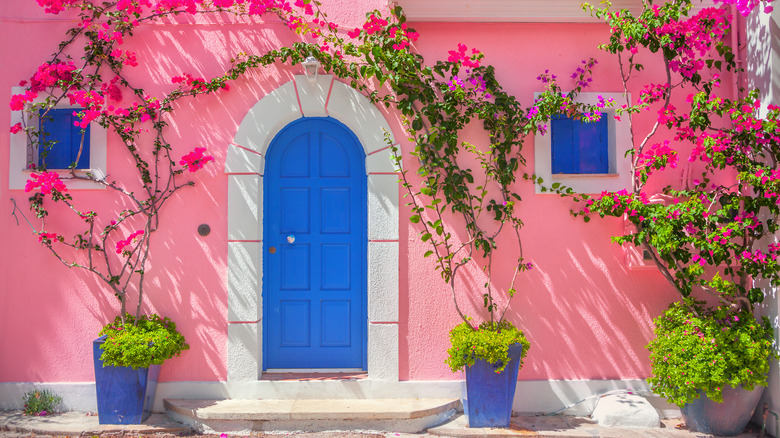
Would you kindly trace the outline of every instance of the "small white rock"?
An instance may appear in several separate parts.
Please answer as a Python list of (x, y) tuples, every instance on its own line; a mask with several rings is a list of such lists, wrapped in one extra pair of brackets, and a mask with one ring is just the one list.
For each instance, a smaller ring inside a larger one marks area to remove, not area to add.
[(600, 398), (591, 416), (593, 420), (601, 426), (610, 427), (651, 428), (656, 428), (660, 427), (660, 419), (657, 410), (643, 397), (633, 394), (617, 394), (607, 396)]

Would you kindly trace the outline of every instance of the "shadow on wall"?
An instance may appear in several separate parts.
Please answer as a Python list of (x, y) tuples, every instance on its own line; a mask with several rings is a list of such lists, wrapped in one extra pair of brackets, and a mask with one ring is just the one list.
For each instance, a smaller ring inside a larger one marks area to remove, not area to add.
[(609, 237), (620, 233), (610, 232), (611, 225), (597, 222), (590, 224), (574, 224), (568, 232), (562, 231), (559, 236), (548, 236), (546, 250), (529, 251), (536, 266), (522, 286), (509, 312), (509, 319), (519, 323), (527, 333), (533, 347), (520, 379), (640, 379), (649, 376), (648, 352), (643, 348), (653, 337), (651, 320), (678, 296), (655, 269), (635, 271), (627, 269), (623, 251), (618, 245), (610, 243)]
[[(525, 225), (521, 232), (526, 262), (533, 262), (535, 268), (518, 276), (515, 286), (516, 292), (506, 318), (524, 331), (532, 345), (519, 376), (520, 380), (590, 379), (645, 379), (649, 374), (649, 354), (644, 347), (652, 338), (652, 320), (679, 296), (656, 269), (633, 270), (628, 268), (623, 249), (610, 241), (611, 236), (622, 234), (623, 220), (596, 218), (589, 223), (570, 217), (568, 202), (556, 197), (520, 192), (524, 199), (522, 208), (529, 213), (522, 215)], [(416, 254), (421, 248), (413, 246), (410, 253), (409, 272), (409, 335), (410, 379), (440, 379), (463, 378), (453, 374), (442, 364), (448, 347), (447, 331), (460, 322), (449, 295), (440, 279), (420, 280), (433, 271), (432, 262)], [(458, 295), (460, 305), (466, 314), (480, 319), (487, 315), (482, 306), (482, 290), (488, 279), (483, 272), (484, 260), (459, 274)], [(502, 295), (510, 283), (518, 251), (515, 242), (504, 242), (503, 247), (494, 255), (492, 284)], [(431, 320), (424, 309), (436, 300), (440, 302), (438, 314), (444, 322)], [(409, 224), (409, 241), (415, 243), (418, 230)], [(416, 339), (416, 326), (425, 328), (426, 335)], [(562, 399), (577, 399), (562, 395)]]

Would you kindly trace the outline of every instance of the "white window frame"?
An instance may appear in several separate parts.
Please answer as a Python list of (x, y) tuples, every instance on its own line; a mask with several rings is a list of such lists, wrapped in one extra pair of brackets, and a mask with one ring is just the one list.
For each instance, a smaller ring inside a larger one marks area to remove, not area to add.
[[(30, 158), (36, 156), (24, 130), (17, 133), (11, 133), (10, 144), (9, 177), (9, 190), (23, 190), (33, 171), (27, 168)], [(107, 173), (107, 130), (94, 121), (90, 123), (90, 168), (76, 170), (76, 174), (85, 177), (88, 173), (99, 179), (104, 177)], [(92, 181), (69, 178), (70, 169), (47, 169), (51, 171), (57, 171), (64, 182), (69, 189), (105, 189), (103, 185)], [(24, 111), (11, 111), (11, 126), (21, 122), (26, 117), (25, 126), (38, 126), (37, 117)], [(77, 105), (70, 105), (67, 99), (57, 104), (54, 108), (81, 108)], [(27, 90), (22, 87), (12, 87), (12, 94), (24, 94)], [(31, 103), (39, 103), (45, 100), (44, 93), (39, 93), (39, 97)]]
[[(571, 188), (578, 193), (593, 194), (605, 191), (617, 191), (631, 188), (631, 162), (625, 158), (625, 153), (632, 147), (628, 115), (623, 115), (620, 121), (615, 119), (615, 110), (611, 108), (605, 108), (602, 112), (606, 113), (608, 129), (608, 145), (609, 171), (605, 174), (552, 174), (552, 159), (551, 128), (545, 134), (537, 133), (534, 139), (534, 168), (536, 176), (543, 179), (543, 186), (550, 187), (554, 182)], [(599, 101), (599, 96), (606, 100), (613, 99), (617, 105), (625, 100), (622, 93), (610, 93), (584, 92), (577, 95), (576, 102), (595, 106)], [(537, 184), (535, 189), (537, 194), (550, 193), (541, 191), (542, 187)], [(539, 97), (542, 93), (535, 93), (535, 98)]]

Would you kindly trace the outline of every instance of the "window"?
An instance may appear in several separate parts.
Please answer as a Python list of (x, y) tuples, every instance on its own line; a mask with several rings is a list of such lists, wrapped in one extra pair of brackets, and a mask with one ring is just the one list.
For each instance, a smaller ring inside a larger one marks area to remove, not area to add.
[[(37, 127), (48, 134), (44, 141), (57, 142), (47, 154), (42, 154), (40, 148), (29, 142), (25, 132), (11, 133), (10, 145), (9, 188), (13, 190), (23, 190), (31, 172), (27, 165), (32, 162), (36, 163), (42, 159), (46, 160), (47, 168), (51, 170), (66, 169), (75, 161), (81, 142), (81, 128), (74, 125), (76, 117), (71, 114), (80, 110), (76, 105), (68, 105), (66, 100), (55, 108), (49, 111), (46, 117), (19, 111), (11, 112), (11, 127), (26, 118), (24, 125)], [(106, 173), (106, 155), (107, 131), (96, 122), (91, 122), (84, 135), (84, 145), (76, 170), (77, 176), (90, 174), (97, 178), (102, 178)], [(68, 179), (68, 172), (59, 172), (69, 189), (104, 189), (103, 185), (91, 181)], [(21, 87), (12, 87), (12, 94), (23, 94), (26, 90)]]
[[(534, 173), (543, 180), (543, 186), (550, 187), (554, 182), (569, 187), (579, 193), (599, 193), (605, 190), (614, 191), (631, 188), (631, 177), (630, 162), (625, 158), (625, 152), (632, 146), (627, 116), (617, 121), (613, 110), (607, 108), (599, 121), (587, 123), (577, 121), (561, 116), (552, 119), (545, 134), (538, 133), (535, 137), (534, 152)], [(621, 93), (589, 93), (578, 94), (578, 102), (595, 105), (598, 101), (598, 96), (620, 102), (626, 100)], [(541, 193), (541, 187), (537, 186), (536, 193)]]
[(609, 174), (608, 133), (607, 113), (601, 113), (601, 120), (587, 123), (575, 120), (565, 116), (556, 116), (550, 123), (552, 158), (552, 174)]
[[(42, 109), (39, 114), (40, 140), (38, 155), (38, 164), (45, 164), (47, 169), (67, 169), (78, 159), (75, 169), (90, 169), (90, 129), (88, 125), (82, 134), (81, 128), (75, 124), (80, 120), (74, 113), (80, 110), (80, 108), (55, 108), (50, 110), (45, 115)], [(45, 149), (43, 145), (49, 145)]]

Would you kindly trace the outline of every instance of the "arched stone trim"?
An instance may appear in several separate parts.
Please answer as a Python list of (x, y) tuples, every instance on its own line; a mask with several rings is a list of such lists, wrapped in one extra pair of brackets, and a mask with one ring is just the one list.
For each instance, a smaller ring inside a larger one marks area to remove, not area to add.
[(302, 117), (332, 117), (350, 128), (359, 140), (366, 153), (368, 201), (368, 375), (371, 380), (398, 381), (398, 350), (399, 218), (398, 178), (393, 165), (389, 148), (384, 139), (385, 132), (391, 133), (388, 123), (377, 109), (364, 95), (329, 76), (318, 76), (317, 82), (309, 82), (305, 76), (298, 76), (270, 93), (253, 106), (243, 120), (233, 141), (228, 147), (225, 168), (228, 179), (228, 313), (227, 376), (228, 381), (257, 380), (262, 370), (262, 288), (263, 178), (265, 153), (275, 135), (290, 122)]

